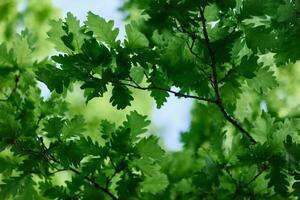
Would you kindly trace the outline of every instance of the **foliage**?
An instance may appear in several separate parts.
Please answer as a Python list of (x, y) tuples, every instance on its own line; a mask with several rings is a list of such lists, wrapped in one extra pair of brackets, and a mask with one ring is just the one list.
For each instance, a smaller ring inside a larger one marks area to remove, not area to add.
[[(28, 44), (37, 51), (32, 52), (32, 56), (39, 60), (47, 56), (52, 48), (51, 43), (47, 41), (47, 29), (49, 28), (48, 21), (51, 18), (57, 17), (59, 11), (52, 5), (51, 0), (37, 1), (39, 0), (3, 0), (0, 4), (0, 41), (1, 43), (5, 41), (8, 44), (14, 40), (16, 32), (20, 32), (21, 30), (27, 34)], [(14, 43), (11, 47), (14, 47)]]
[[(126, 40), (118, 40), (118, 29), (114, 27), (114, 23), (89, 12), (86, 21), (82, 23), (69, 12), (65, 19), (49, 21), (48, 39), (56, 49), (55, 55), (42, 60), (36, 59), (39, 49), (35, 48), (29, 31), (13, 35), (11, 40), (0, 44), (0, 170), (1, 176), (0, 199), (195, 199), (299, 199), (300, 163), (299, 111), (283, 115), (278, 105), (283, 104), (275, 91), (283, 91), (290, 81), (284, 79), (288, 70), (285, 66), (300, 66), (295, 64), (300, 59), (299, 30), (300, 1), (243, 0), (215, 1), (178, 0), (145, 1), (128, 0), (122, 8), (127, 10), (140, 9), (140, 18), (126, 26)], [(75, 84), (79, 84), (84, 93), (86, 103), (107, 93), (111, 87), (110, 103), (118, 109), (125, 109), (136, 102), (132, 94), (133, 89), (148, 91), (160, 108), (166, 102), (169, 95), (174, 95), (179, 98), (190, 98), (195, 100), (190, 129), (182, 135), (183, 150), (178, 152), (168, 152), (161, 147), (156, 136), (146, 133), (150, 122), (147, 117), (133, 110), (129, 113), (123, 123), (118, 124), (105, 120), (98, 123), (99, 128), (96, 137), (90, 137), (84, 117), (80, 115), (72, 115), (65, 96)], [(41, 97), (38, 81), (45, 83), (52, 93), (48, 100)]]

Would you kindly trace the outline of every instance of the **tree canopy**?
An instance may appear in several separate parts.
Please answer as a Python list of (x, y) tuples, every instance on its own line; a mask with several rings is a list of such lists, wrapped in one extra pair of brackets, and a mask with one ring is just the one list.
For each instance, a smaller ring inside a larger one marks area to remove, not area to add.
[[(0, 64), (0, 199), (34, 200), (47, 199), (133, 199), (288, 199), (300, 199), (300, 150), (299, 91), (300, 27), (300, 0), (263, 0), (206, 0), (127, 0), (120, 9), (126, 11), (129, 23), (125, 26), (126, 34), (124, 41), (118, 39), (119, 29), (114, 26), (114, 22), (105, 19), (91, 12), (87, 13), (87, 19), (81, 22), (70, 12), (63, 18), (49, 21), (49, 31), (31, 29), (39, 22), (27, 23), (23, 21), (20, 26), (11, 16), (18, 16), (17, 12), (5, 10), (16, 7), (7, 0), (0, 4), (0, 27), (7, 27), (1, 31)], [(87, 104), (93, 99), (100, 98), (105, 94), (109, 94), (109, 101), (118, 111), (135, 105), (134, 90), (144, 90), (155, 100), (157, 108), (161, 108), (170, 96), (193, 99), (195, 104), (191, 113), (192, 118), (189, 130), (181, 134), (183, 150), (171, 153), (159, 144), (159, 138), (147, 131), (150, 124), (149, 117), (132, 110), (123, 122), (118, 124), (110, 120), (97, 121), (97, 135), (90, 135), (84, 115), (72, 113), (66, 97), (75, 84), (79, 84)], [(56, 50), (43, 57), (43, 34), (47, 34), (47, 40)], [(52, 94), (47, 100), (42, 97), (38, 82), (46, 84)], [(35, 1), (30, 1), (29, 8), (38, 8)], [(45, 10), (33, 10), (33, 14), (44, 14)], [(49, 15), (55, 10), (47, 4)], [(25, 30), (16, 34), (18, 28), (23, 26)], [(24, 12), (23, 16), (30, 16), (30, 11)]]

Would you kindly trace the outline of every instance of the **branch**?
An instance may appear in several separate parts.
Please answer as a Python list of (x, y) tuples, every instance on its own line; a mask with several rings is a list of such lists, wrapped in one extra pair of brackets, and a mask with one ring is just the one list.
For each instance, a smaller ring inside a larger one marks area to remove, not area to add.
[(218, 85), (218, 78), (216, 66), (216, 61), (214, 52), (211, 46), (210, 39), (209, 40), (206, 24), (206, 20), (204, 15), (204, 11), (201, 7), (200, 9), (200, 13), (202, 25), (203, 32), (207, 49), (211, 60), (211, 64), (210, 65), (212, 69), (212, 82), (215, 92), (216, 98), (216, 102), (218, 103), (222, 102), (222, 101), (219, 88)]
[[(80, 171), (72, 167), (68, 167), (70, 168), (60, 169), (62, 170), (58, 169), (57, 168), (57, 172), (62, 171), (71, 171), (78, 175), (82, 176), (84, 179), (85, 180), (91, 184), (93, 186), (98, 189), (99, 189), (105, 193), (109, 196), (114, 200), (118, 200), (119, 199), (106, 188), (103, 187), (96, 182), (91, 178), (88, 176), (83, 176), (82, 175)], [(53, 155), (49, 153), (49, 148), (46, 147), (44, 143), (42, 138), (38, 138), (42, 148), (40, 149), (42, 150), (40, 153), (45, 156), (46, 160), (50, 162), (49, 163), (51, 166), (51, 162), (49, 161), (53, 161), (55, 163), (60, 164), (60, 163)]]
[[(196, 34), (194, 33), (188, 32), (184, 27), (179, 24), (179, 26), (176, 26), (176, 29), (180, 32), (186, 34), (187, 34), (187, 36), (191, 38), (192, 42), (190, 46), (188, 40), (186, 43), (189, 50), (192, 55), (193, 55), (204, 63), (208, 65), (208, 63), (201, 57), (195, 52), (193, 50), (195, 43), (198, 38)], [(208, 75), (207, 74), (202, 68), (201, 71), (202, 71), (204, 75)]]
[(10, 94), (9, 95), (5, 94), (1, 89), (1, 93), (5, 95), (3, 96), (6, 96), (6, 99), (0, 99), (0, 101), (8, 101), (11, 96), (15, 93), (19, 86), (20, 79), (20, 75), (18, 74), (16, 74), (15, 77), (14, 87), (12, 89)]
[(125, 155), (120, 162), (118, 166), (115, 165), (112, 160), (110, 156), (109, 158), (114, 169), (115, 170), (113, 174), (108, 178), (107, 177), (106, 184), (105, 188), (108, 188), (109, 184), (114, 177), (120, 172), (123, 170), (123, 162), (125, 161), (126, 157), (126, 155)]
[(181, 25), (176, 19), (175, 22), (177, 24), (179, 24), (179, 26), (176, 26), (176, 29), (180, 32), (186, 34), (187, 34), (192, 37), (193, 40), (196, 40), (197, 38), (196, 34), (193, 32), (191, 32), (186, 29), (182, 26)]
[(214, 100), (202, 97), (193, 95), (185, 94), (171, 90), (163, 88), (162, 88), (155, 86), (144, 87), (139, 85), (135, 83), (134, 84), (126, 83), (118, 81), (119, 82), (113, 81), (109, 81), (114, 84), (118, 84), (130, 87), (137, 89), (149, 91), (154, 90), (158, 90), (167, 92), (173, 94), (177, 97), (189, 98), (194, 99), (211, 103), (215, 103), (215, 101)]
[(246, 187), (247, 187), (257, 179), (264, 171), (261, 171), (253, 177), (246, 185)]
[(252, 183), (264, 172), (268, 169), (268, 166), (264, 165), (263, 165), (259, 172), (244, 186), (247, 187)]
[(215, 56), (212, 46), (211, 48), (211, 43), (208, 34), (207, 30), (206, 21), (204, 14), (204, 8), (199, 7), (199, 11), (200, 9), (200, 14), (203, 32), (204, 37), (208, 51), (211, 60), (211, 64), (210, 64), (212, 71), (212, 83), (215, 93), (216, 98), (215, 103), (223, 114), (226, 119), (239, 130), (244, 135), (249, 139), (252, 144), (256, 144), (257, 143), (255, 139), (249, 134), (249, 132), (244, 129), (239, 123), (236, 119), (235, 119), (225, 110), (221, 96), (220, 91), (218, 84), (218, 77), (216, 65), (217, 65)]
[[(83, 176), (85, 177), (83, 178), (96, 188), (101, 190), (109, 196), (112, 198), (110, 199), (117, 200), (119, 199), (107, 189), (101, 186), (91, 178), (87, 176)], [(81, 172), (74, 168), (70, 167), (71, 168), (67, 169), (75, 173), (76, 174), (81, 176)]]
[(193, 51), (194, 46), (195, 44), (195, 40), (192, 40), (192, 44), (190, 46), (187, 40), (187, 43), (186, 41), (187, 46), (190, 51), (191, 54), (195, 56), (195, 57), (199, 59), (205, 63), (204, 60), (205, 59), (203, 59), (197, 54)]
[(228, 167), (225, 167), (224, 169), (225, 171), (234, 183), (236, 186), (237, 188), (238, 184), (238, 181), (235, 179), (234, 178), (231, 173)]

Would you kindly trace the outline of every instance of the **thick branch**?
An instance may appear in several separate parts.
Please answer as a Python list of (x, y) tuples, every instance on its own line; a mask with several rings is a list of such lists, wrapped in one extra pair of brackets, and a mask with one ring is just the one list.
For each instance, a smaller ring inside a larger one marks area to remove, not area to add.
[(200, 7), (199, 10), (200, 10), (200, 14), (203, 32), (204, 37), (208, 51), (211, 60), (212, 78), (212, 83), (215, 93), (215, 98), (216, 96), (215, 102), (226, 119), (238, 129), (240, 130), (240, 132), (248, 138), (252, 144), (256, 144), (256, 140), (250, 135), (248, 131), (247, 131), (241, 126), (237, 120), (232, 117), (229, 113), (227, 113), (224, 107), (220, 91), (218, 84), (218, 77), (216, 65), (216, 59), (208, 34), (207, 30), (206, 21), (204, 14), (204, 9)]

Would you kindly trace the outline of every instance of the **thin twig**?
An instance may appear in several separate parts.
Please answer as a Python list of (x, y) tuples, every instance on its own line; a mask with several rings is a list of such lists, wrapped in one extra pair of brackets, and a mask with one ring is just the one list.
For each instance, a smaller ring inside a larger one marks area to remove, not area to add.
[(235, 179), (234, 178), (229, 170), (228, 166), (227, 168), (226, 166), (224, 169), (228, 175), (234, 183), (236, 185), (238, 185), (238, 181)]
[(11, 96), (16, 92), (19, 86), (20, 76), (19, 74), (16, 74), (15, 77), (14, 87), (12, 89), (9, 95), (5, 94), (1, 89), (1, 93), (5, 95), (3, 96), (6, 96), (6, 99), (0, 99), (0, 101), (8, 101)]
[(111, 176), (107, 179), (105, 188), (108, 188), (109, 184), (114, 177), (120, 172), (123, 170), (123, 164), (126, 158), (126, 155), (125, 155), (120, 162), (118, 166), (115, 166), (115, 165), (112, 160), (110, 156), (109, 158), (115, 171), (114, 172)]
[(247, 187), (256, 180), (259, 176), (263, 174), (263, 172), (265, 172), (268, 168), (268, 166), (266, 165), (262, 165), (262, 166), (258, 173), (244, 186)]
[(246, 187), (247, 187), (257, 179), (264, 171), (261, 171), (253, 177), (245, 186)]
[(215, 103), (215, 101), (214, 100), (202, 97), (193, 95), (185, 94), (178, 92), (173, 91), (168, 89), (162, 88), (155, 86), (144, 87), (139, 85), (131, 84), (122, 82), (110, 81), (110, 82), (114, 84), (118, 84), (134, 88), (142, 90), (148, 90), (146, 91), (157, 90), (164, 91), (175, 95), (177, 97), (189, 98), (194, 99), (211, 103)]
[[(114, 200), (118, 200), (119, 199), (106, 188), (103, 187), (96, 182), (91, 178), (87, 176), (83, 176), (84, 180), (85, 180), (95, 187), (95, 188), (99, 189), (105, 193), (109, 196)], [(42, 151), (41, 153), (46, 157), (49, 162), (50, 165), (52, 163), (49, 161), (53, 161), (55, 163), (60, 164), (60, 163), (53, 155), (48, 152), (49, 150), (45, 145), (42, 139), (39, 138), (40, 144), (41, 142)], [(78, 170), (72, 167), (70, 167), (63, 170), (68, 171), (66, 170), (71, 171), (78, 175), (82, 176), (82, 173)]]
[[(84, 176), (83, 178), (96, 188), (99, 189), (105, 193), (109, 196), (112, 198), (110, 199), (117, 200), (119, 199), (107, 189), (103, 187), (96, 182), (91, 178), (87, 176)], [(71, 168), (67, 169), (75, 173), (76, 174), (81, 176), (81, 172), (74, 168), (70, 167)]]

